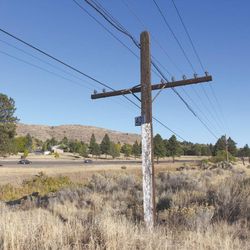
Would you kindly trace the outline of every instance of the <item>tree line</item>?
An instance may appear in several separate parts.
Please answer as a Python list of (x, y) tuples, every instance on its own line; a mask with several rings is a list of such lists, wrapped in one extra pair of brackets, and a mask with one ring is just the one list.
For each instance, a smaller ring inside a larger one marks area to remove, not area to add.
[[(132, 156), (136, 158), (141, 156), (141, 144), (137, 140), (132, 144), (128, 144), (126, 143), (122, 145), (120, 142), (112, 142), (107, 134), (105, 134), (100, 144), (98, 144), (93, 133), (88, 143), (76, 140), (70, 140), (66, 137), (59, 141), (54, 138), (46, 140), (45, 142), (33, 137), (29, 134), (22, 136), (16, 137), (16, 123), (18, 122), (18, 118), (14, 114), (16, 109), (14, 100), (5, 95), (0, 93), (0, 157), (9, 154), (16, 154), (19, 152), (26, 154), (37, 149), (44, 151), (51, 150), (53, 146), (57, 145), (66, 152), (77, 153), (82, 156), (86, 157), (90, 154), (94, 157), (100, 157), (100, 155), (110, 156), (113, 158), (117, 158), (122, 154), (126, 157)], [(227, 147), (230, 156), (246, 157), (250, 157), (250, 149), (247, 144), (242, 148), (237, 148), (236, 143), (231, 137), (227, 138), (223, 136), (214, 144), (201, 144), (184, 141), (182, 142), (178, 141), (175, 135), (173, 135), (168, 139), (164, 139), (158, 134), (153, 137), (154, 145), (154, 154), (157, 161), (161, 158), (166, 157), (172, 157), (174, 162), (176, 156), (186, 155), (203, 156), (219, 156), (224, 155)]]

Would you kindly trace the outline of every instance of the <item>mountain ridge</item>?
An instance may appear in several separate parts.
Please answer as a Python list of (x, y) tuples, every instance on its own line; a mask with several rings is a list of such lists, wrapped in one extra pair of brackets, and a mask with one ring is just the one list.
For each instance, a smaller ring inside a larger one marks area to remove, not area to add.
[(47, 125), (31, 124), (18, 123), (16, 131), (18, 136), (25, 136), (28, 134), (40, 140), (44, 141), (53, 137), (57, 140), (62, 140), (65, 136), (70, 140), (79, 140), (88, 143), (92, 134), (94, 134), (98, 143), (100, 143), (103, 138), (105, 134), (108, 134), (111, 140), (115, 142), (119, 142), (123, 144), (126, 143), (133, 144), (137, 140), (139, 143), (140, 139), (140, 135), (133, 133), (129, 133), (92, 126), (87, 125), (73, 124), (66, 124), (54, 126)]

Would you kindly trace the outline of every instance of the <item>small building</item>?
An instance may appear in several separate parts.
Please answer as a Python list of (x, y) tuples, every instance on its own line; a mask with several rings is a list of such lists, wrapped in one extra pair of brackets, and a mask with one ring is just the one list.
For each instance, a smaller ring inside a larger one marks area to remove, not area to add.
[(55, 145), (57, 146), (53, 146), (51, 149), (52, 152), (54, 153), (63, 154), (64, 152), (64, 150), (60, 148), (60, 145)]

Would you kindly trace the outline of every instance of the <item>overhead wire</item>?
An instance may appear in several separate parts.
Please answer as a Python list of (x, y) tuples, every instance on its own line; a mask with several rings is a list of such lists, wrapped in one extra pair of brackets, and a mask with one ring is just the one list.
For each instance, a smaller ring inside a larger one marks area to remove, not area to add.
[(109, 16), (109, 13), (106, 12), (106, 10), (102, 11), (99, 10), (101, 9), (105, 9), (98, 3), (93, 1), (85, 0), (85, 2), (86, 2), (93, 8), (108, 22), (119, 31), (130, 37), (131, 39), (138, 48), (140, 48), (140, 46), (139, 42), (135, 39), (134, 38), (119, 22), (112, 17)]
[(192, 39), (190, 35), (186, 25), (185, 24), (183, 19), (174, 1), (175, 0), (171, 0), (173, 4), (179, 18), (182, 24), (187, 35), (192, 47), (195, 54), (203, 71), (204, 72), (206, 71), (204, 66), (203, 65), (203, 64), (199, 55), (195, 47)]
[(152, 0), (154, 3), (164, 22), (173, 36), (181, 50), (188, 63), (192, 69), (195, 74), (196, 72), (196, 71), (194, 67), (186, 53), (181, 43), (177, 37), (175, 33), (169, 24), (162, 11), (160, 7), (156, 1), (157, 0)]
[[(29, 47), (48, 57), (61, 64), (82, 75), (88, 78), (102, 86), (103, 86), (111, 90), (115, 91), (115, 89), (104, 83), (74, 67), (68, 64), (46, 52), (37, 47), (10, 33), (0, 28), (0, 31), (5, 34), (24, 44)], [(39, 66), (14, 56), (10, 55), (10, 54), (3, 51), (0, 51), (0, 53), (29, 65), (37, 68), (46, 72), (57, 76), (73, 83), (77, 83), (69, 79), (61, 76), (58, 74), (51, 71), (45, 69)], [(123, 95), (124, 98), (138, 108), (141, 109), (139, 105), (129, 98), (127, 96)], [(165, 129), (166, 128), (171, 132), (181, 139), (184, 139), (180, 135), (169, 128), (165, 125)], [(77, 84), (82, 86), (82, 85), (78, 83)]]
[[(187, 55), (181, 43), (170, 25), (167, 20), (163, 12), (160, 7), (156, 1), (157, 0), (152, 0), (154, 3), (164, 22), (173, 36), (180, 48), (184, 56), (188, 62), (190, 66), (194, 72), (195, 73), (196, 71), (193, 65)], [(207, 94), (205, 89), (203, 85), (201, 87), (203, 91), (205, 94), (206, 98), (210, 104), (211, 107), (214, 111), (216, 115), (216, 109), (215, 109), (208, 95)], [(211, 112), (209, 111), (215, 122), (220, 129), (221, 129), (221, 125), (219, 124), (221, 121), (217, 114), (215, 119)], [(202, 103), (202, 99), (198, 93), (199, 98), (201, 101)], [(185, 31), (187, 31), (186, 25), (185, 27)], [(194, 47), (194, 45), (191, 39), (192, 46), (193, 45)], [(181, 19), (183, 24), (184, 24), (183, 19)], [(189, 34), (188, 32), (188, 36), (191, 38)], [(197, 54), (198, 56), (197, 50), (195, 50)], [(203, 67), (202, 63), (201, 64)], [(200, 57), (199, 58), (200, 60)]]
[[(171, 63), (172, 63), (179, 73), (183, 74), (183, 72), (180, 68), (175, 62), (173, 59), (162, 45), (153, 33), (151, 31), (151, 36), (153, 40), (162, 51), (167, 57)], [(145, 30), (148, 30), (148, 28), (142, 20), (136, 13), (129, 5), (125, 0), (121, 0), (121, 1), (124, 5), (135, 18)], [(173, 76), (172, 73), (171, 75)]]
[[(125, 47), (126, 48), (131, 52), (132, 50), (125, 45), (125, 46), (124, 45), (124, 43), (111, 32), (97, 19), (91, 14), (81, 5), (75, 0), (71, 0), (86, 13), (100, 25), (101, 25), (101, 27), (105, 29), (108, 33)], [(182, 137), (172, 130), (166, 125), (163, 126), (169, 130), (169, 131), (173, 133), (178, 137), (181, 139), (183, 139), (183, 137)], [(158, 72), (153, 69), (153, 72), (158, 76), (161, 78), (162, 77)], [(164, 123), (158, 121), (160, 120), (154, 117), (153, 117), (155, 121), (156, 121), (162, 125), (162, 127)], [(136, 58), (140, 59), (139, 58), (135, 53), (132, 53)], [(140, 101), (141, 100), (137, 97), (139, 96), (134, 95), (136, 99)], [(157, 65), (154, 66), (157, 68)], [(114, 18), (111, 19), (114, 20)], [(120, 25), (119, 25), (120, 27), (122, 26)], [(126, 31), (125, 35), (127, 33)], [(134, 41), (136, 41), (135, 38)], [(137, 41), (136, 44), (138, 44)], [(156, 58), (153, 59), (156, 60)]]
[[(85, 8), (75, 0), (71, 0), (82, 10), (99, 25), (109, 34), (125, 48), (133, 55), (139, 60), (140, 60), (139, 56), (130, 48), (120, 39), (115, 35), (105, 26), (95, 17)], [(160, 79), (161, 77), (154, 69), (153, 71)]]
[[(36, 68), (43, 71), (53, 75), (70, 82), (82, 87), (84, 86), (83, 85), (77, 82), (63, 76), (59, 74), (52, 71), (46, 69), (40, 66), (33, 63), (27, 61), (18, 57), (14, 56), (9, 53), (5, 52), (1, 50), (0, 49), (0, 53), (11, 58), (21, 62), (28, 65)], [(89, 89), (89, 90), (93, 90), (90, 87), (86, 86), (83, 87), (85, 87)]]
[[(57, 66), (46, 61), (26, 51), (12, 44), (11, 44), (8, 42), (1, 39), (0, 38), (0, 42), (4, 44), (21, 52), (39, 61), (64, 73), (81, 81), (82, 81), (82, 79), (71, 73), (62, 69), (62, 68), (57, 67)], [(88, 83), (85, 79), (84, 83), (85, 83), (95, 88), (96, 88), (96, 86), (89, 82)]]
[[(153, 34), (151, 34), (152, 38), (158, 46), (165, 54), (169, 59), (178, 71), (183, 75), (185, 74), (183, 72), (172, 59), (167, 52)], [(129, 5), (125, 0), (121, 0), (121, 1), (126, 7), (130, 12), (136, 19), (144, 29), (148, 29), (147, 28), (145, 24), (141, 19)], [(198, 108), (200, 113), (205, 117), (205, 119), (211, 123), (205, 114), (199, 107), (195, 102), (190, 95), (189, 96), (187, 92), (182, 86), (182, 89), (188, 97), (191, 102)], [(153, 58), (168, 74), (173, 76), (166, 68), (165, 66), (160, 63), (157, 59), (153, 57)], [(159, 90), (153, 99), (154, 100), (157, 98), (162, 91), (162, 90), (163, 89)], [(211, 113), (211, 115), (215, 121), (216, 125), (220, 127), (220, 126), (217, 121), (214, 117), (210, 111), (210, 110), (207, 111), (210, 113)], [(202, 101), (202, 100), (198, 93), (198, 98)], [(194, 92), (195, 90), (192, 85), (191, 87)], [(206, 108), (205, 108), (206, 110), (208, 109)]]
[(104, 83), (85, 73), (68, 64), (46, 52), (33, 45), (14, 35), (1, 28), (0, 27), (0, 31), (5, 34), (24, 44), (31, 48), (48, 57), (70, 69), (80, 74), (97, 83), (111, 90), (115, 90), (114, 89)]
[[(191, 37), (190, 33), (178, 8), (174, 0), (171, 0), (178, 16), (181, 23), (187, 36), (189, 41), (191, 45), (195, 55), (203, 71), (206, 72), (204, 65), (198, 52), (192, 38)], [(214, 106), (205, 89), (203, 85), (202, 88), (202, 89), (210, 105), (214, 111), (217, 118), (221, 123), (222, 121), (222, 125), (225, 129), (225, 124), (222, 118), (218, 115), (217, 110)], [(209, 85), (213, 96), (218, 106), (220, 111), (222, 111), (220, 105), (220, 104), (215, 93), (211, 84), (210, 82)], [(223, 118), (223, 112), (221, 112)]]
[[(84, 0), (91, 6), (93, 6), (94, 4), (95, 8), (94, 9), (103, 16), (104, 19), (106, 20), (114, 27), (119, 31), (121, 29), (123, 29), (123, 26), (119, 23), (117, 23), (117, 21), (112, 22), (113, 19), (114, 21), (114, 18), (111, 18), (112, 15), (109, 14), (107, 10), (103, 11), (104, 7), (100, 7), (100, 5), (90, 3), (90, 1), (88, 0)], [(218, 138), (208, 126), (202, 120), (199, 116), (187, 102), (180, 94), (175, 88), (171, 88), (174, 92), (185, 105), (190, 112), (197, 118), (212, 135), (217, 139), (219, 139)], [(167, 83), (166, 84), (167, 86), (168, 81), (167, 77), (166, 77), (157, 65), (152, 59), (151, 62), (153, 66), (156, 70)], [(124, 28), (124, 31), (126, 32), (121, 32), (124, 34), (128, 36), (133, 41), (136, 46), (140, 49), (139, 42)], [(92, 0), (91, 2), (96, 3), (97, 1)], [(105, 13), (108, 13), (108, 17), (107, 17)], [(116, 27), (119, 26), (119, 29)]]

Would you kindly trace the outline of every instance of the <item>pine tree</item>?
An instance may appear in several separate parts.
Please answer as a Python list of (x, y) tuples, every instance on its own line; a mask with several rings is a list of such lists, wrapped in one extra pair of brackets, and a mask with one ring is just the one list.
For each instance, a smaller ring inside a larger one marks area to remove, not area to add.
[(105, 136), (104, 136), (102, 141), (100, 145), (100, 147), (101, 153), (106, 155), (106, 158), (107, 156), (110, 152), (110, 147), (111, 143), (108, 135), (106, 133)]
[(98, 155), (99, 157), (101, 153), (100, 147), (98, 143), (95, 143), (93, 149), (93, 155), (97, 156), (96, 157), (96, 159)]
[(214, 150), (213, 155), (216, 156), (219, 152), (220, 151), (225, 151), (226, 149), (226, 137), (224, 136), (220, 136), (222, 137), (218, 139), (214, 147)]
[(231, 138), (230, 136), (227, 141), (228, 147), (228, 151), (232, 156), (236, 156), (237, 152), (236, 142), (234, 142)]
[(25, 139), (26, 139), (25, 147), (30, 153), (32, 151), (33, 141), (31, 136), (29, 133), (27, 134)]
[(173, 162), (175, 161), (175, 157), (178, 155), (180, 155), (181, 149), (180, 143), (177, 140), (175, 135), (173, 135), (173, 137), (172, 135), (168, 141), (167, 142), (167, 146), (166, 144), (167, 148), (166, 149), (168, 153), (168, 155), (172, 157), (173, 158)]
[(126, 142), (121, 148), (121, 152), (127, 157), (129, 157), (132, 153), (132, 146), (130, 144), (126, 144)]
[(136, 140), (132, 147), (132, 154), (133, 154), (135, 158), (139, 157), (141, 153), (140, 145), (138, 144), (137, 140)]
[(114, 143), (115, 142), (111, 142), (110, 147), (110, 152), (109, 152), (113, 159), (120, 156), (120, 147), (119, 145)]
[(158, 133), (154, 138), (154, 155), (155, 155), (157, 159), (157, 163), (159, 163), (159, 158), (164, 157), (166, 154), (166, 150), (163, 139), (162, 138)]
[(94, 151), (96, 143), (96, 139), (94, 134), (92, 134), (90, 139), (89, 148), (89, 153), (94, 155)]
[(16, 123), (18, 120), (14, 115), (16, 109), (14, 100), (5, 95), (0, 93), (0, 155), (4, 155), (13, 151), (14, 145), (14, 137), (16, 133)]

